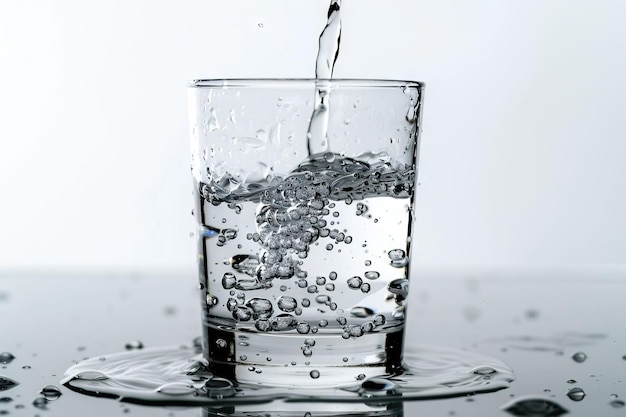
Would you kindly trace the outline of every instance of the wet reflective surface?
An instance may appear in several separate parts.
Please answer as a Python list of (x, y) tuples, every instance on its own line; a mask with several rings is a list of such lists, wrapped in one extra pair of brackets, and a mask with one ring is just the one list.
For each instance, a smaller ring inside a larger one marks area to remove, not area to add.
[[(0, 273), (0, 415), (31, 416), (127, 415), (144, 416), (225, 416), (229, 415), (312, 416), (331, 415), (426, 416), (554, 416), (621, 415), (625, 411), (626, 345), (626, 270), (568, 268), (549, 271), (415, 271), (411, 284), (407, 339), (409, 348), (423, 346), (445, 347), (498, 359), (513, 369), (516, 379), (509, 387), (496, 392), (452, 398), (380, 403), (375, 398), (353, 403), (329, 402), (322, 403), (273, 401), (259, 404), (236, 403), (220, 406), (146, 406), (84, 395), (70, 390), (61, 384), (64, 372), (74, 364), (88, 358), (97, 359), (116, 352), (147, 352), (153, 349), (190, 344), (200, 333), (200, 317), (194, 276), (139, 274), (130, 275), (30, 274)], [(164, 388), (170, 396), (178, 395), (184, 387), (172, 384)], [(230, 389), (213, 380), (209, 388), (216, 392)], [(473, 374), (489, 376), (490, 369), (475, 368)], [(379, 387), (374, 380), (367, 386), (373, 390)], [(97, 374), (84, 376), (96, 380)]]

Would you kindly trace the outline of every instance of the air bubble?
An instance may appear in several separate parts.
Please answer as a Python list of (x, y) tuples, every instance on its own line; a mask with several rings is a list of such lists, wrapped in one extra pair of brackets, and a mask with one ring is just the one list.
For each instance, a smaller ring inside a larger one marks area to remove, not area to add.
[(268, 299), (262, 298), (251, 298), (246, 304), (252, 311), (252, 316), (255, 320), (260, 319), (266, 319), (270, 318), (273, 312), (273, 308), (272, 304)]
[(354, 289), (359, 289), (361, 286), (363, 282), (361, 278), (357, 276), (355, 276), (347, 280), (349, 288)]
[(371, 287), (370, 284), (366, 283), (363, 283), (360, 288), (360, 289), (363, 293), (367, 293), (369, 292)]
[(319, 321), (318, 325), (323, 328), (328, 326), (328, 321), (324, 319), (323, 319)]
[(587, 359), (587, 355), (583, 352), (576, 352), (572, 357), (572, 358), (575, 362), (580, 363), (584, 362)]
[(183, 395), (187, 395), (195, 392), (195, 388), (188, 384), (181, 382), (172, 382), (163, 385), (157, 388), (156, 391), (162, 394), (173, 396)]
[(309, 324), (305, 322), (301, 322), (296, 326), (296, 330), (301, 334), (306, 334), (310, 332), (310, 326)]
[(39, 409), (46, 409), (46, 408), (48, 401), (46, 398), (42, 397), (39, 397), (32, 401), (33, 406)]
[(296, 299), (290, 296), (281, 296), (277, 301), (278, 308), (283, 311), (288, 312), (293, 312), (297, 307), (297, 303)]
[(513, 401), (505, 406), (504, 410), (515, 416), (525, 417), (523, 416), (550, 417), (557, 417), (569, 412), (560, 405), (550, 400), (541, 398), (522, 398)]
[(491, 375), (496, 373), (497, 371), (494, 369), (488, 366), (481, 366), (483, 367), (474, 368), (471, 372), (477, 375)]
[(317, 370), (312, 370), (310, 373), (311, 378), (316, 379), (320, 377), (320, 372)]
[(620, 400), (614, 400), (609, 403), (613, 408), (623, 408), (626, 404), (624, 401)]
[(230, 289), (235, 287), (237, 280), (234, 274), (229, 272), (227, 272), (223, 275), (222, 280), (222, 285), (224, 289)]

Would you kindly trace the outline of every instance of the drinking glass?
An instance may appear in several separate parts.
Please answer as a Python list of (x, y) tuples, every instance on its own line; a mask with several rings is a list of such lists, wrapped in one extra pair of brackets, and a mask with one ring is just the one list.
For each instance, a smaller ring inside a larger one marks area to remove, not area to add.
[(406, 314), (422, 101), (424, 85), (420, 82), (383, 80), (314, 79), (193, 80), (189, 86), (189, 100), (195, 206), (194, 211), (198, 227), (198, 258), (203, 330), (203, 354), (212, 372), (233, 381), (281, 386), (345, 386), (373, 376), (401, 372)]

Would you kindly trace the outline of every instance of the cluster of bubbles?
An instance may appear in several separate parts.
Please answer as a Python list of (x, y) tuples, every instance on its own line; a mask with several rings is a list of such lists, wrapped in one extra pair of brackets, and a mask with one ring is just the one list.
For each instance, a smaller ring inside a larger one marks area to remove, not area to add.
[[(334, 312), (339, 308), (328, 293), (335, 291), (337, 275), (334, 271), (326, 277), (316, 277), (314, 283), (307, 280), (308, 274), (301, 267), (313, 243), (322, 238), (335, 239), (325, 247), (330, 251), (338, 244), (351, 244), (352, 237), (328, 224), (326, 217), (334, 206), (332, 200), (352, 203), (353, 199), (361, 199), (373, 196), (407, 197), (411, 194), (414, 181), (414, 169), (407, 169), (401, 172), (393, 168), (383, 157), (373, 164), (332, 154), (327, 154), (306, 160), (287, 177), (268, 177), (264, 183), (244, 184), (226, 176), (217, 178), (209, 176), (209, 184), (202, 184), (203, 197), (215, 205), (225, 202), (236, 212), (241, 212), (240, 201), (255, 201), (259, 203), (255, 214), (256, 232), (247, 234), (246, 238), (260, 246), (259, 254), (240, 254), (231, 257), (230, 264), (234, 272), (225, 272), (221, 278), (221, 286), (232, 295), (226, 302), (226, 308), (238, 322), (252, 321), (258, 331), (278, 331), (295, 330), (302, 334), (315, 333), (321, 328), (328, 326), (327, 320), (321, 320), (315, 325), (297, 319), (303, 309), (312, 305), (311, 298), (319, 305), (324, 305)], [(293, 279), (297, 286), (305, 289), (312, 296), (301, 300), (285, 295), (275, 300), (275, 306), (270, 300), (258, 297), (246, 299), (245, 291), (271, 288), (275, 280)], [(380, 316), (360, 325), (348, 325), (345, 317), (341, 316), (336, 321), (344, 328), (344, 338), (358, 337), (382, 324), (385, 316)], [(348, 289), (368, 293), (371, 289), (370, 281), (380, 277), (378, 271), (367, 271), (363, 277), (354, 276), (346, 280)], [(401, 305), (408, 291), (406, 278), (391, 281), (387, 289)], [(392, 249), (388, 254), (392, 266), (403, 269), (408, 263), (408, 257), (403, 249)], [(225, 229), (218, 232), (217, 245), (222, 247), (228, 240), (237, 238), (237, 230)], [(356, 216), (363, 216), (369, 208), (363, 203), (356, 203)], [(218, 299), (207, 293), (207, 307), (218, 305)], [(357, 309), (354, 316), (363, 318), (363, 312)], [(339, 213), (334, 211), (333, 216), (337, 217)]]

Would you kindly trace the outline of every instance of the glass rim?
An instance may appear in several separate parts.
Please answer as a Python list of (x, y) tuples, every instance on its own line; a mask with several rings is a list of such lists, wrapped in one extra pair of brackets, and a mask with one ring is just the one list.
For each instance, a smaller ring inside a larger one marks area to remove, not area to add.
[(222, 78), (220, 79), (195, 79), (188, 81), (187, 86), (190, 88), (226, 88), (235, 87), (240, 88), (251, 87), (249, 88), (262, 87), (293, 86), (314, 84), (325, 86), (331, 86), (355, 88), (370, 88), (411, 87), (420, 89), (424, 89), (425, 83), (420, 81), (385, 79), (367, 79), (345, 78), (320, 79), (312, 78)]

